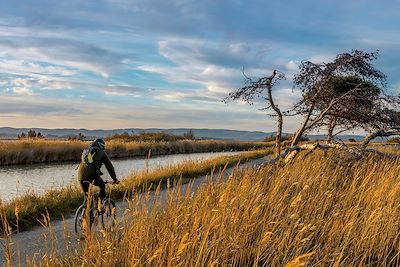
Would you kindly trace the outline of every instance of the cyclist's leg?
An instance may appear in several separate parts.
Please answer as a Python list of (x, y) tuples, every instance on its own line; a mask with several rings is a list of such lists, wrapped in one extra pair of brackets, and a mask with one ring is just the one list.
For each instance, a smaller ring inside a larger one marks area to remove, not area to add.
[(99, 196), (102, 200), (103, 199), (106, 197), (106, 193), (105, 184), (103, 180), (102, 181), (101, 177), (99, 177), (95, 179), (93, 183), (94, 185), (99, 187), (100, 189)]
[(85, 200), (85, 202), (88, 196), (89, 189), (90, 183), (88, 180), (81, 180), (80, 183), (82, 189), (84, 193)]
[(98, 178), (94, 180), (93, 184), (99, 187), (100, 189), (99, 195), (98, 198), (98, 209), (99, 211), (101, 210), (100, 206), (101, 207), (102, 200), (106, 197), (106, 193), (105, 184), (101, 177), (98, 177)]

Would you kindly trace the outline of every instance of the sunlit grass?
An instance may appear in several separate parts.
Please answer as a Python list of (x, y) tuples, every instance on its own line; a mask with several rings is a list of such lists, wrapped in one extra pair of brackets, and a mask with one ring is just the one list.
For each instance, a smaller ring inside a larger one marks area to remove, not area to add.
[(88, 239), (81, 249), (62, 258), (44, 258), (42, 264), (50, 263), (65, 266), (144, 266), (282, 266), (354, 266), (400, 266), (400, 161), (371, 156), (359, 162), (336, 152), (324, 157), (322, 153), (315, 153), (305, 158), (300, 156), (294, 164), (285, 166), (269, 165), (255, 169), (250, 168), (231, 175), (227, 181), (220, 179), (203, 187), (192, 197), (190, 190), (183, 195), (178, 188), (169, 192), (166, 203), (157, 201), (152, 208), (145, 198), (138, 198), (130, 203), (128, 217), (120, 226), (119, 231)]

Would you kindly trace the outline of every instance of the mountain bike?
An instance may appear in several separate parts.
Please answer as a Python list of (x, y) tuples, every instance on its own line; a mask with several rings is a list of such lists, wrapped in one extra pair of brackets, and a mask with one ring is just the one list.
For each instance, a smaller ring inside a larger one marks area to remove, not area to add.
[[(89, 195), (89, 197), (85, 197), (84, 202), (77, 209), (75, 213), (74, 226), (76, 235), (79, 235), (91, 230), (93, 226), (97, 226), (100, 220), (103, 229), (107, 231), (111, 231), (115, 223), (116, 217), (116, 207), (115, 203), (108, 195), (103, 199), (101, 203), (101, 208), (99, 212), (98, 205), (98, 192)], [(109, 181), (104, 181), (105, 184), (113, 184), (113, 182)], [(84, 182), (91, 183), (88, 181), (82, 181)]]

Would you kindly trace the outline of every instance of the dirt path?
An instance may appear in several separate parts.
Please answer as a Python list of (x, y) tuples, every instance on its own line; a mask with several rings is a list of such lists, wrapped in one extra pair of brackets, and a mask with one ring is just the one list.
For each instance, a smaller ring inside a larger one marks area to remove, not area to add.
[[(63, 220), (55, 221), (51, 222), (51, 227), (38, 227), (28, 231), (12, 235), (10, 240), (0, 239), (0, 260), (1, 266), (20, 266), (26, 266), (26, 257), (32, 258), (37, 260), (41, 259), (44, 255), (53, 252), (59, 255), (66, 253), (72, 249), (77, 248), (79, 244), (73, 229), (74, 221), (74, 215), (71, 214)], [(117, 216), (119, 220), (123, 219), (125, 211), (127, 207), (127, 202), (121, 201), (116, 203), (117, 205)], [(200, 186), (204, 184), (207, 176), (202, 176), (192, 181), (192, 192), (196, 192)], [(251, 166), (257, 166), (264, 162), (264, 159), (258, 159), (242, 165), (241, 164), (240, 168)], [(163, 190), (158, 194), (157, 198), (165, 199), (167, 194), (167, 190)], [(147, 203), (153, 203), (155, 196), (155, 192), (151, 192)], [(181, 185), (181, 192), (185, 192), (189, 185), (189, 184)], [(226, 169), (225, 177), (231, 173), (235, 168)], [(7, 253), (7, 247), (9, 247), (11, 251)]]

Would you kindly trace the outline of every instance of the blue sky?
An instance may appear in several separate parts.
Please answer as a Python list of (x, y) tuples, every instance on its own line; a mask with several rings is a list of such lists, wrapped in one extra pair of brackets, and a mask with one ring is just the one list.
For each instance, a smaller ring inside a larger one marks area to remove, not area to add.
[[(223, 104), (221, 100), (231, 91), (243, 85), (242, 66), (250, 77), (269, 75), (274, 68), (286, 73), (289, 80), (275, 88), (276, 102), (283, 108), (290, 107), (299, 95), (291, 90), (291, 78), (301, 60), (324, 61), (333, 59), (336, 54), (354, 49), (369, 51), (380, 50), (380, 56), (374, 65), (387, 74), (390, 90), (400, 93), (400, 1), (376, 1), (306, 0), (302, 1), (222, 0), (185, 1), (181, 0), (88, 0), (84, 1), (17, 0), (0, 2), (0, 126), (25, 127), (110, 129), (135, 127), (146, 128), (150, 127), (171, 128), (179, 127), (196, 128), (220, 128), (250, 130), (273, 131), (276, 123), (259, 110), (261, 104), (250, 106), (244, 103)], [(294, 131), (298, 125), (298, 118), (288, 118), (284, 131)]]

